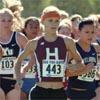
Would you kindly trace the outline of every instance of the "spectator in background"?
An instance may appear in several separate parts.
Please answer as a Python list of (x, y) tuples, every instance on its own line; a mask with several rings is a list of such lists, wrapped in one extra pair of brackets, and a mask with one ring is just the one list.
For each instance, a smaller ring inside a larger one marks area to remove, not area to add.
[(61, 20), (68, 18), (69, 18), (69, 14), (64, 10), (60, 10), (61, 18)]
[(98, 19), (96, 14), (91, 14), (87, 17), (92, 20), (93, 20), (96, 27), (98, 26)]
[(70, 20), (71, 19), (63, 19), (60, 23), (58, 29), (58, 33), (61, 34), (68, 36), (72, 37), (71, 36), (72, 28), (72, 24)]
[(77, 40), (78, 38), (79, 40), (79, 34), (78, 25), (81, 20), (82, 20), (82, 16), (78, 14), (75, 14), (71, 16), (70, 19), (72, 22), (72, 37)]

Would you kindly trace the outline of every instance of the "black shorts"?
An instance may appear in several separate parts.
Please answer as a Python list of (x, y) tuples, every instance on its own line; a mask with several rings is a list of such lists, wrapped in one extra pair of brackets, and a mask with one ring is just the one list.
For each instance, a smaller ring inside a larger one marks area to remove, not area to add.
[(84, 91), (80, 91), (71, 89), (67, 89), (67, 94), (68, 98), (70, 98), (72, 100), (90, 100), (96, 96), (95, 89), (89, 89)]
[(55, 89), (47, 89), (37, 86), (34, 88), (33, 87), (29, 95), (29, 100), (66, 100), (67, 98), (66, 93), (64, 89), (65, 88)]
[(0, 76), (0, 87), (4, 92), (6, 94), (13, 89), (14, 89), (16, 81), (17, 80), (13, 80), (2, 78)]
[(100, 87), (100, 80), (96, 80), (96, 88)]

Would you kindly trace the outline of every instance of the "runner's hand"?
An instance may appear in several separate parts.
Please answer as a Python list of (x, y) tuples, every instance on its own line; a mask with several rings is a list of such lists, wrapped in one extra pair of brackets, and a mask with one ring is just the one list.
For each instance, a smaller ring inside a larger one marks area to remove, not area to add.
[(23, 84), (23, 80), (17, 80), (15, 86), (16, 89), (21, 89), (21, 88)]

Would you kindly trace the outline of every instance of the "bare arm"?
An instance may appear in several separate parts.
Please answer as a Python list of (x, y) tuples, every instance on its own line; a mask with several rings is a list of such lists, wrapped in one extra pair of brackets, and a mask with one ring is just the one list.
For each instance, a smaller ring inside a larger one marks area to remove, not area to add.
[(93, 43), (94, 46), (97, 53), (100, 52), (100, 45), (96, 44), (98, 43)]
[(85, 68), (79, 70), (73, 71), (71, 71), (67, 69), (66, 74), (67, 76), (71, 77), (80, 75), (85, 74), (91, 70), (93, 68), (94, 64), (93, 63), (89, 63)]
[(67, 65), (71, 67), (68, 67), (68, 69), (79, 70), (84, 68), (85, 66), (81, 57), (79, 53), (76, 48), (74, 41), (70, 38), (66, 38), (65, 40), (66, 46), (70, 54), (71, 57), (70, 60), (71, 58), (75, 60), (76, 63), (74, 64)]
[(29, 55), (33, 53), (34, 53), (35, 48), (36, 44), (36, 41), (32, 40), (34, 41), (29, 41), (26, 46), (24, 51), (18, 56), (17, 61), (15, 65), (15, 72), (17, 80), (21, 80), (20, 74), (21, 66), (22, 61)]
[(96, 74), (99, 79), (100, 79), (100, 72), (99, 70)]
[(21, 48), (25, 48), (26, 44), (28, 41), (27, 37), (22, 33), (17, 33), (17, 40), (20, 47)]
[(23, 74), (34, 66), (32, 65), (35, 65), (35, 61), (34, 54), (32, 52), (29, 63), (25, 64), (22, 68), (22, 72)]
[[(17, 40), (20, 47), (25, 49), (26, 49), (30, 47), (28, 47), (25, 48), (26, 44), (27, 44), (27, 46), (29, 46), (30, 43), (31, 45), (31, 41), (28, 45), (27, 43), (28, 41), (27, 37), (22, 33), (17, 33)], [(32, 67), (34, 63), (34, 58), (33, 54), (34, 56), (33, 52), (29, 54), (30, 58), (30, 60), (27, 64), (26, 69), (28, 69)], [(24, 54), (24, 52), (22, 52), (22, 55), (20, 54), (22, 56)], [(18, 69), (21, 70), (21, 68)], [(20, 58), (19, 56), (18, 59)], [(21, 57), (21, 58), (22, 58), (23, 57)], [(21, 62), (24, 60), (20, 59), (23, 60)], [(20, 62), (20, 64), (21, 64), (21, 63)]]
[[(87, 64), (85, 68), (84, 66), (82, 69), (77, 70), (73, 70), (74, 68), (73, 67), (69, 68), (70, 70), (67, 70), (66, 74), (68, 74), (66, 75), (71, 77), (72, 76), (76, 76), (80, 75), (85, 74), (91, 70), (94, 66), (94, 63), (90, 62), (92, 63)], [(73, 59), (71, 55), (70, 59)], [(70, 71), (71, 69), (73, 71)], [(79, 66), (80, 68), (80, 65)]]

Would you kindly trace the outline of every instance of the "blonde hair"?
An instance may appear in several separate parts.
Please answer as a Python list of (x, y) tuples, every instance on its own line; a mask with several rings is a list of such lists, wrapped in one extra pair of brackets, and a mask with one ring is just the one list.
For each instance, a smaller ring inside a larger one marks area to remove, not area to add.
[(96, 15), (97, 14), (90, 14), (88, 17), (88, 18), (93, 20), (94, 21), (98, 21), (98, 19)]
[(10, 15), (14, 18), (14, 16), (11, 10), (7, 8), (2, 8), (0, 11), (0, 15), (7, 13)]
[(22, 9), (24, 9), (20, 0), (2, 0), (4, 8), (6, 8), (10, 9), (13, 13), (15, 17), (19, 17), (17, 15), (20, 13), (22, 13), (20, 12), (24, 10)]
[[(19, 7), (20, 9), (19, 10), (21, 10), (22, 11), (23, 9), (22, 3), (21, 0), (2, 0), (4, 8), (8, 8), (12, 10), (13, 13), (16, 9), (14, 10), (14, 8), (16, 8)], [(12, 9), (11, 8), (12, 8)], [(18, 10), (18, 9), (17, 10)]]
[(52, 6), (48, 6), (45, 8), (44, 9), (42, 13), (42, 16), (48, 13), (51, 13), (55, 12), (59, 14), (60, 16), (60, 11), (56, 6), (50, 5)]
[(14, 16), (14, 23), (12, 27), (13, 27), (13, 30), (16, 30), (21, 31), (23, 27), (23, 22), (21, 16), (21, 12), (22, 12), (24, 8), (23, 8), (21, 0), (2, 0), (4, 7), (4, 8), (8, 8), (9, 9), (13, 12)]
[(68, 26), (71, 31), (72, 31), (72, 23), (70, 19), (64, 19), (60, 22), (59, 27), (64, 26)]
[(65, 16), (65, 18), (69, 18), (69, 14), (64, 10), (60, 10), (61, 17)]
[(60, 17), (60, 10), (55, 6), (51, 6), (53, 5), (49, 6), (45, 8), (44, 9), (41, 16), (41, 22), (42, 24), (43, 20), (49, 17), (58, 17), (60, 20), (61, 15)]
[(71, 16), (70, 19), (72, 21), (76, 20), (77, 19), (82, 20), (82, 16), (79, 14), (75, 14)]
[(72, 23), (70, 19), (64, 19), (60, 22), (58, 30), (59, 31), (61, 27), (66, 27), (67, 26), (70, 30), (72, 33)]

